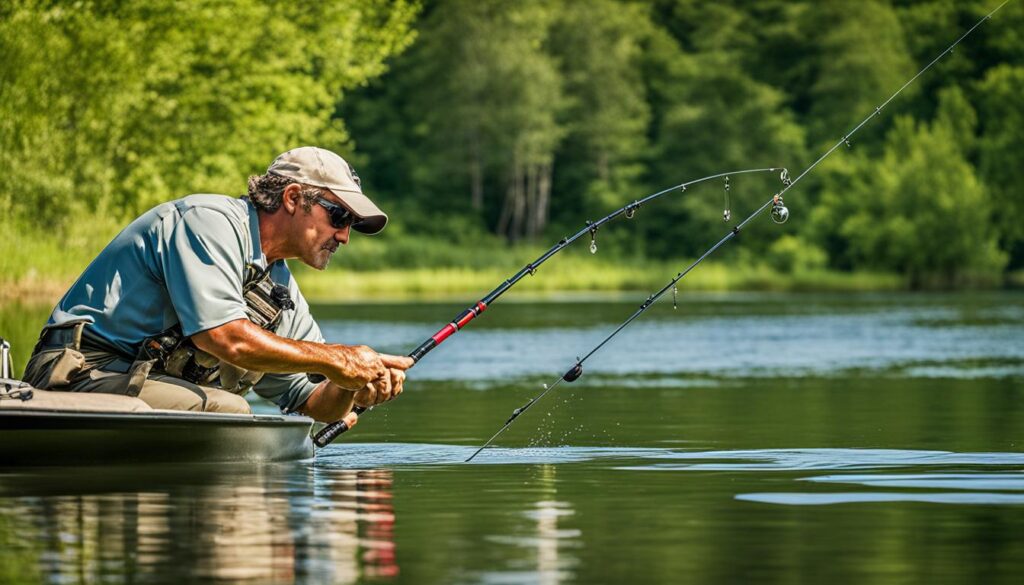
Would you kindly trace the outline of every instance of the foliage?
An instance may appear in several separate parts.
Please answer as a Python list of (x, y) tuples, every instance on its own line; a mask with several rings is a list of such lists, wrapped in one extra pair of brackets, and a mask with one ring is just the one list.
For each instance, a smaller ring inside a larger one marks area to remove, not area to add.
[[(341, 0), (327, 3), (233, 0), (218, 3), (13, 0), (0, 9), (0, 161), (0, 279), (24, 280), (39, 272), (68, 280), (129, 218), (155, 203), (193, 192), (239, 193), (278, 151), (312, 142), (339, 151), (356, 164), (368, 193), (392, 214), (392, 223), (383, 237), (355, 240), (340, 268), (368, 272), (387, 268), (485, 270), (489, 264), (516, 263), (618, 206), (664, 187), (716, 172), (785, 165), (795, 177), (993, 6), (988, 0), (865, 1), (597, 0), (586, 2), (423, 0)], [(793, 217), (782, 229), (759, 217), (722, 259), (753, 274), (772, 269), (787, 278), (810, 278), (831, 271), (899, 271), (915, 286), (989, 283), (1024, 265), (1024, 209), (1020, 154), (1024, 149), (1023, 3), (1009, 3), (856, 133), (851, 149), (841, 148), (786, 195)], [(722, 224), (722, 184), (708, 184), (643, 207), (635, 222), (601, 231), (601, 258), (608, 262), (655, 266), (697, 256), (736, 223)], [(781, 188), (777, 179), (732, 176), (732, 215), (742, 217)]]
[(995, 230), (990, 221), (990, 203), (985, 189), (955, 139), (955, 133), (974, 117), (960, 91), (944, 93), (937, 120), (930, 124), (917, 122), (907, 117), (900, 117), (886, 139), (881, 165), (866, 157), (857, 158), (852, 164), (834, 168), (833, 172), (842, 177), (833, 184), (841, 184), (843, 189), (825, 191), (814, 218), (822, 224), (821, 232), (843, 241), (839, 249), (852, 265), (899, 271), (907, 275), (913, 286), (930, 285), (952, 286), (999, 273), (1005, 264), (1005, 255), (998, 250)]
[(129, 217), (155, 203), (196, 191), (238, 193), (248, 174), (261, 171), (275, 154), (295, 145), (314, 142), (345, 151), (347, 136), (343, 123), (332, 116), (339, 94), (383, 72), (385, 58), (410, 43), (414, 7), (405, 1), (353, 0), (312, 5), (250, 0), (213, 3), (182, 3), (175, 0), (59, 3), (19, 0), (4, 7), (0, 21), (0, 58), (5, 64), (0, 94), (0, 164), (9, 171), (0, 176), (0, 209), (36, 224), (56, 226), (89, 214)]
[(1024, 66), (1000, 65), (989, 71), (979, 86), (979, 108), (983, 122), (982, 131), (979, 140), (979, 173), (992, 193), (992, 204), (993, 220), (1003, 238), (1005, 247), (1010, 248), (1024, 243), (1024, 166), (1022, 159), (1024, 151), (1024, 108), (1021, 104), (1024, 93)]

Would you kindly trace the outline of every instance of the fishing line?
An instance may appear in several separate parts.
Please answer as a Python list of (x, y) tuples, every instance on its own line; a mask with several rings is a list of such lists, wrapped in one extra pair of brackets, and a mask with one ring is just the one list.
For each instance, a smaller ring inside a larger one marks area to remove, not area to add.
[[(541, 393), (514, 411), (505, 424), (465, 461), (470, 462), (508, 428), (520, 416), (563, 381), (571, 383), (582, 375), (584, 362), (602, 348), (621, 331), (636, 319), (671, 288), (673, 292), (673, 305), (676, 306), (677, 283), (706, 258), (727, 242), (737, 236), (744, 227), (758, 215), (771, 207), (770, 217), (775, 223), (782, 224), (789, 219), (789, 211), (783, 201), (783, 195), (838, 148), (842, 145), (851, 146), (850, 138), (872, 119), (880, 114), (881, 110), (944, 56), (952, 53), (956, 46), (1006, 4), (1009, 0), (1005, 1), (982, 18), (877, 107), (865, 118), (794, 179), (790, 179), (786, 169), (779, 175), (784, 187), (711, 247), (661, 289), (647, 298), (636, 311), (589, 352), (581, 358), (564, 374), (550, 385), (543, 383)], [(725, 210), (723, 216), (727, 222), (730, 217), (727, 179), (725, 185)]]
[[(772, 173), (779, 172), (788, 177), (788, 170), (781, 167), (770, 167), (738, 170), (711, 175), (676, 185), (634, 201), (596, 221), (587, 220), (584, 227), (570, 237), (565, 237), (536, 259), (525, 266), (481, 299), (457, 315), (454, 319), (408, 354), (414, 361), (414, 365), (424, 356), (453, 334), (459, 331), (480, 314), (498, 298), (527, 275), (535, 275), (539, 266), (583, 236), (590, 235), (590, 253), (597, 253), (597, 232), (605, 224), (623, 214), (628, 219), (632, 219), (640, 207), (657, 198), (676, 191), (685, 192), (687, 187), (708, 181), (730, 176), (757, 173)], [(314, 436), (313, 443), (319, 447), (324, 447), (350, 428), (344, 421), (337, 421), (326, 426)], [(326, 379), (318, 375), (309, 375), (311, 381), (318, 382)], [(353, 410), (357, 414), (363, 414), (368, 408), (356, 406)]]

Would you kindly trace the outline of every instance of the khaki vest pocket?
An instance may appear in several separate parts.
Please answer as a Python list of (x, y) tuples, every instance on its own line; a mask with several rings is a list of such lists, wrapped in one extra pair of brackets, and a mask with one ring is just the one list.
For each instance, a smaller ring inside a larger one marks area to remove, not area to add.
[(56, 348), (37, 352), (33, 355), (26, 366), (23, 380), (34, 387), (42, 389), (62, 389), (81, 378), (88, 370), (85, 359), (81, 352), (70, 348)]

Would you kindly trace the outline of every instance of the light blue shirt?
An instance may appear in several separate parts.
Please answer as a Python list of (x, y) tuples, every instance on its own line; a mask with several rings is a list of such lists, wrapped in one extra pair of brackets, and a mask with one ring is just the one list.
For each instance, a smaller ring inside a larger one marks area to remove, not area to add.
[[(257, 212), (248, 199), (206, 194), (193, 195), (156, 206), (132, 222), (108, 244), (66, 293), (52, 313), (47, 325), (56, 325), (84, 319), (90, 322), (86, 331), (128, 356), (136, 356), (143, 340), (179, 324), (185, 337), (246, 317), (242, 288), (248, 263), (265, 269), (267, 262), (260, 245)], [(276, 334), (293, 339), (323, 342), (321, 331), (309, 313), (309, 308), (284, 260), (271, 265), (271, 279), (288, 287), (295, 309), (284, 312)], [(302, 374), (266, 374), (253, 390), (275, 403), (287, 413), (301, 405), (315, 386)]]

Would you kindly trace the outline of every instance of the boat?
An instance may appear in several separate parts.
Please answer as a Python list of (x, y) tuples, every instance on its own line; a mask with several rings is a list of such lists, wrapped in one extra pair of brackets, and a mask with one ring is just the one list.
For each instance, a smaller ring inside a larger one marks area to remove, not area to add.
[(195, 412), (154, 409), (138, 398), (108, 394), (60, 392), (35, 389), (18, 380), (0, 377), (0, 431), (5, 447), (0, 453), (0, 467), (173, 462), (265, 462), (299, 460), (314, 457), (314, 448), (310, 435), (314, 420), (305, 416), (254, 414), (249, 415)]
[(4, 351), (0, 359), (0, 436), (5, 447), (0, 452), (0, 467), (187, 462), (191, 463), (264, 462), (301, 460), (313, 457), (314, 448), (310, 435), (315, 421), (309, 417), (294, 415), (211, 413), (155, 409), (136, 397), (109, 394), (51, 391), (38, 389), (10, 376), (9, 344), (0, 339)]

